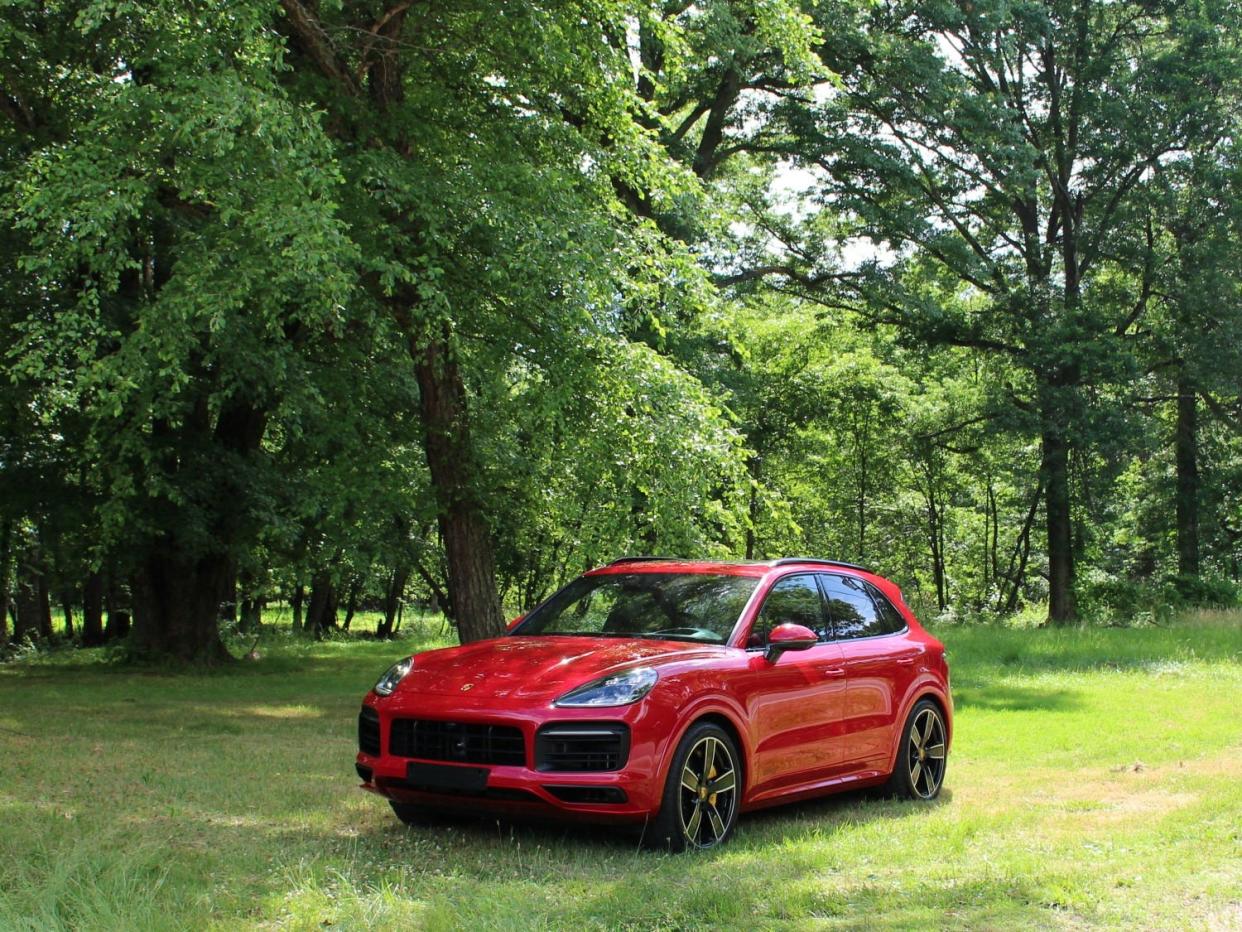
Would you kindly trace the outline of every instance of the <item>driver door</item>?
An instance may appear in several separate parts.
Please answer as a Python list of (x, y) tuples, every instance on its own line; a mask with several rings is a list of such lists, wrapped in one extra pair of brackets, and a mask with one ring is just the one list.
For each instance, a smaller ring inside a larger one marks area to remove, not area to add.
[[(781, 578), (768, 590), (746, 646), (751, 653), (747, 670), (747, 709), (753, 730), (754, 759), (751, 780), (756, 794), (824, 779), (840, 772), (845, 759), (842, 735), (846, 691), (841, 646), (830, 639), (831, 629), (815, 574), (797, 574)], [(805, 651), (787, 651), (772, 662), (764, 656), (768, 632), (777, 625), (791, 622), (805, 626), (819, 634), (820, 642)]]

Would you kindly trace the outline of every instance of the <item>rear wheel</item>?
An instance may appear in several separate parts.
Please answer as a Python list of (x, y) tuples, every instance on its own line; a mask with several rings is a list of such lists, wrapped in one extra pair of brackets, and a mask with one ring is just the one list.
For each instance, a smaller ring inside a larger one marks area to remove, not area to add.
[(706, 849), (723, 843), (732, 833), (736, 821), (742, 786), (742, 776), (738, 751), (731, 737), (721, 728), (707, 721), (691, 727), (680, 741), (667, 777), (660, 811), (646, 836), (648, 844), (678, 852), (691, 848)]
[(947, 732), (943, 716), (938, 706), (930, 700), (921, 700), (910, 713), (901, 736), (895, 768), (885, 788), (889, 794), (916, 799), (932, 800), (939, 794), (945, 775), (947, 759)]

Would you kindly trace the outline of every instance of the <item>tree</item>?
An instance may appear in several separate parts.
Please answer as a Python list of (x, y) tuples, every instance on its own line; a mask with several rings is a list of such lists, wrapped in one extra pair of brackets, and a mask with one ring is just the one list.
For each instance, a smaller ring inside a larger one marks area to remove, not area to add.
[(314, 114), (291, 103), (272, 79), (280, 48), (262, 18), (155, 4), (115, 10), (69, 2), (45, 7), (9, 6), (4, 12), (4, 212), (18, 240), (5, 275), (28, 282), (23, 303), (9, 303), (9, 373), (50, 436), (63, 436), (97, 497), (95, 566), (112, 556), (130, 579), (137, 649), (210, 663), (225, 657), (217, 632), (217, 613), (240, 553), (254, 541), (273, 476), (263, 449), (264, 436), (296, 400), (323, 403), (302, 390), (314, 377), (316, 350), (334, 342), (344, 325), (340, 268), (351, 260), (333, 202), (336, 179)]
[(897, 4), (875, 8), (861, 17), (856, 43), (827, 50), (827, 60), (842, 80), (815, 114), (815, 130), (800, 150), (802, 161), (817, 170), (823, 198), (855, 219), (857, 234), (892, 252), (858, 288), (865, 319), (900, 327), (918, 342), (969, 347), (1010, 358), (1022, 376), (1012, 387), (1013, 403), (1028, 411), (1041, 437), (1040, 481), (1044, 491), (1051, 620), (1060, 624), (1077, 618), (1071, 450), (1081, 443), (1089, 399), (1082, 388), (1128, 377), (1126, 365), (1142, 301), (1118, 305), (1094, 285), (1114, 262), (1112, 248), (1123, 237), (1143, 234), (1123, 225), (1150, 174), (1216, 132), (1223, 117), (1220, 74), (1237, 74), (1233, 7), (1183, 2), (1167, 6), (1066, 0), (1018, 8), (1000, 4)]

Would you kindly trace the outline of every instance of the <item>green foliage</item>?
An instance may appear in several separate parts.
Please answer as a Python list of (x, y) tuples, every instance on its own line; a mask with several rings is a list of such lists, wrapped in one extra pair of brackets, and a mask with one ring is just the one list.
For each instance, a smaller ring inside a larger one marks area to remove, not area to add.
[[(112, 608), (151, 617), (151, 591), (168, 591), (213, 638), (219, 604), (332, 586), (340, 613), (402, 599), (441, 600), (469, 587), (444, 546), (455, 509), (481, 524), (506, 608), (523, 610), (580, 569), (627, 551), (758, 558), (803, 551), (868, 562), (899, 580), (922, 613), (960, 617), (1019, 612), (1076, 593), (1085, 617), (1142, 612), (1157, 599), (1224, 600), (1239, 576), (1242, 331), (1238, 10), (1227, 3), (896, 4), (524, 2), (435, 5), (237, 1), (218, 8), (63, 0), (0, 9), (0, 532), (0, 592), (43, 579), (49, 600), (78, 604), (97, 570)], [(427, 409), (437, 385), (462, 397), (447, 429)], [(1187, 393), (1198, 415), (1191, 472), (1183, 445)], [(427, 466), (444, 436), (454, 439), (447, 469)]]

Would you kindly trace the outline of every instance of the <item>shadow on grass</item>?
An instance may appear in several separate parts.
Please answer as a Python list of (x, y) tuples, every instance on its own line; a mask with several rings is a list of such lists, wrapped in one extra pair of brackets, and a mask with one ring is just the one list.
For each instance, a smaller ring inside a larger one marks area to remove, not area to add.
[(1000, 683), (983, 686), (958, 686), (953, 692), (955, 710), (976, 709), (991, 711), (1024, 712), (1071, 711), (1081, 708), (1083, 704), (1078, 694), (1073, 690), (1018, 686), (1009, 683)]
[[(675, 855), (640, 848), (638, 830), (607, 829), (587, 824), (558, 824), (530, 819), (434, 816), (422, 825), (398, 832), (413, 843), (437, 832), (446, 832), (456, 846), (495, 850), (498, 842), (512, 850), (545, 852), (541, 862), (507, 881), (502, 870), (466, 873), (438, 891), (436, 906), (455, 910), (485, 887), (501, 898), (529, 895), (524, 883), (566, 880), (574, 884), (574, 895), (543, 915), (548, 900), (542, 897), (531, 900), (527, 921), (607, 926), (610, 917), (624, 919), (628, 927), (700, 927), (708, 925), (835, 920), (856, 928), (976, 926), (1037, 927), (1049, 924), (1050, 910), (1066, 908), (1049, 900), (1038, 879), (993, 876), (986, 865), (952, 875), (911, 877), (900, 871), (883, 877), (856, 872), (840, 854), (877, 837), (897, 837), (900, 824), (920, 819), (953, 802), (949, 791), (930, 804), (880, 798), (874, 791), (855, 791), (742, 815), (735, 836), (721, 848)], [(600, 876), (580, 886), (585, 864), (601, 862)], [(391, 831), (378, 830), (378, 839), (391, 838)], [(882, 863), (886, 851), (875, 851)]]
[[(884, 797), (878, 789), (854, 790), (740, 814), (734, 835), (724, 847), (686, 855), (691, 858), (767, 850), (772, 844), (805, 837), (809, 832), (826, 837), (840, 831), (854, 831), (867, 824), (918, 818), (952, 803), (952, 791), (946, 788), (935, 801), (915, 802)], [(393, 825), (413, 833), (449, 830), (460, 835), (465, 843), (492, 843), (498, 838), (532, 847), (573, 844), (589, 845), (600, 854), (633, 853), (654, 859), (668, 853), (643, 845), (644, 825), (598, 824), (552, 813), (503, 814), (461, 810), (427, 810), (413, 826), (405, 827), (393, 817)], [(377, 805), (388, 806), (377, 798)]]
[[(307, 825), (294, 808), (273, 804), (251, 818), (192, 807), (176, 816), (133, 812), (102, 822), (88, 847), (80, 846), (82, 825), (69, 830), (57, 813), (25, 813), (23, 834), (48, 839), (47, 856), (76, 852), (96, 869), (133, 873), (159, 863), (165, 871), (152, 893), (153, 915), (166, 908), (169, 921), (202, 919), (192, 904), (199, 876), (211, 873), (229, 892), (215, 899), (215, 917), (256, 916), (255, 902), (279, 915), (289, 908), (299, 915), (298, 928), (361, 920), (378, 921), (416, 905), (431, 927), (461, 927), (479, 923), (518, 927), (639, 928), (768, 925), (773, 922), (833, 919), (853, 927), (1047, 925), (1050, 915), (1038, 881), (993, 875), (985, 864), (933, 877), (858, 870), (836, 853), (872, 843), (876, 823), (898, 823), (922, 817), (938, 806), (882, 801), (854, 792), (743, 816), (736, 836), (724, 848), (676, 855), (638, 849), (636, 834), (593, 826), (491, 817), (434, 816), (427, 824), (406, 829), (393, 817), (341, 806), (328, 824)], [(46, 915), (63, 919), (80, 911), (87, 919), (98, 907), (99, 891), (84, 891), (93, 902), (80, 904), (72, 884), (39, 894)], [(107, 854), (108, 844), (130, 836), (144, 840), (142, 863)], [(259, 874), (240, 852), (277, 852)], [(313, 911), (327, 890), (330, 912)]]

